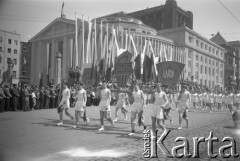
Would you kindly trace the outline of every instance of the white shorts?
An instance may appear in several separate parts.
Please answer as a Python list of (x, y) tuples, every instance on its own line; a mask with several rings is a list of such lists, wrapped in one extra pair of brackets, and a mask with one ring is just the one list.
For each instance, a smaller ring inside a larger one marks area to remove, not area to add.
[(163, 109), (158, 105), (151, 105), (151, 115), (152, 117), (156, 117), (158, 119), (163, 119), (164, 118), (163, 115)]
[(131, 110), (132, 112), (136, 112), (139, 113), (142, 109), (143, 111), (143, 107), (142, 103), (133, 103), (131, 106)]
[(110, 105), (108, 101), (100, 101), (99, 106), (99, 110), (102, 111), (110, 111)]
[(84, 111), (85, 110), (84, 106), (85, 106), (83, 101), (77, 101), (75, 104), (75, 110), (80, 111)]
[(184, 112), (188, 106), (185, 104), (179, 103), (178, 108), (179, 113), (180, 112)]
[[(65, 100), (61, 100), (60, 104), (63, 104), (63, 105), (62, 106), (63, 108), (68, 109), (70, 108), (70, 103), (69, 99)], [(64, 101), (65, 102), (64, 105), (63, 103)]]

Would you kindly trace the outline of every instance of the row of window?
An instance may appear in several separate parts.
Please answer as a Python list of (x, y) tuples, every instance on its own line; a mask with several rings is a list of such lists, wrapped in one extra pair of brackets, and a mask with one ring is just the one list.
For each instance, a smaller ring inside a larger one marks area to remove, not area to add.
[[(13, 59), (15, 66), (17, 63), (17, 59)], [(0, 55), (0, 63), (2, 63), (2, 57)], [(7, 58), (7, 61), (11, 60), (9, 59), (11, 58)]]
[[(210, 44), (208, 47), (208, 44), (203, 44), (205, 43), (198, 41), (200, 40), (196, 40), (196, 43), (195, 43), (197, 47), (201, 47), (199, 48), (204, 49), (210, 53), (215, 54), (217, 56), (219, 56), (219, 50), (215, 48), (210, 46)], [(194, 40), (193, 36), (189, 36), (189, 43), (190, 43), (194, 44)], [(223, 53), (221, 51), (220, 53), (220, 57), (223, 57)]]
[[(18, 40), (13, 40), (14, 44), (17, 45), (18, 45)], [(12, 39), (8, 39), (8, 44), (12, 44)], [(3, 38), (1, 36), (0, 38), (0, 43), (4, 42), (3, 41)]]
[[(13, 50), (14, 54), (18, 54), (18, 50), (16, 49)], [(8, 48), (8, 53), (12, 53), (12, 49), (10, 48)], [(3, 51), (2, 47), (0, 45), (0, 51)]]

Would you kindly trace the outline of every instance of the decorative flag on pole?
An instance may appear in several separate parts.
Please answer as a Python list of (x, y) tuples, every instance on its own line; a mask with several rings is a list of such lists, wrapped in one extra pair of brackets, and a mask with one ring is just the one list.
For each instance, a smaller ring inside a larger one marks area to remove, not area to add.
[(63, 0), (61, 11), (61, 18), (63, 18), (63, 10), (64, 6), (64, 2)]
[(139, 55), (135, 58), (135, 69), (134, 67), (135, 75), (136, 79), (141, 79), (141, 54), (137, 54)]

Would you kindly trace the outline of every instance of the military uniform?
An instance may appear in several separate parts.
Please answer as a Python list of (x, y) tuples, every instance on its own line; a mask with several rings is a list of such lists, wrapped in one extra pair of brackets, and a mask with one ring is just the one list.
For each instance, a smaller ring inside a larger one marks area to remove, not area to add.
[(19, 97), (20, 95), (17, 87), (14, 87), (11, 91), (13, 98), (13, 110), (16, 111), (17, 111), (18, 107)]
[(10, 93), (10, 91), (8, 87), (7, 86), (4, 90), (5, 96), (6, 94), (5, 103), (5, 111), (9, 111), (10, 109), (10, 100), (12, 96)]
[(45, 94), (43, 89), (41, 89), (40, 92), (40, 97), (39, 101), (40, 103), (40, 107), (38, 108), (43, 109), (44, 109), (45, 101)]

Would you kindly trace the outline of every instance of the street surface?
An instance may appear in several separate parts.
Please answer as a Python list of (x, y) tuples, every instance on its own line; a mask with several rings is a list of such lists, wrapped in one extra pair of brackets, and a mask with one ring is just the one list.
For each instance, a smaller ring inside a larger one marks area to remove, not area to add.
[[(56, 126), (59, 118), (56, 109), (35, 110), (28, 112), (10, 112), (0, 113), (0, 161), (73, 161), (96, 160), (127, 160), (132, 161), (147, 160), (180, 160), (174, 158), (166, 158), (158, 148), (158, 158), (143, 158), (143, 127), (139, 127), (136, 123), (136, 136), (130, 138), (127, 134), (131, 132), (130, 117), (130, 113), (128, 113), (128, 121), (123, 121), (124, 117), (119, 110), (119, 121), (115, 123), (115, 127), (113, 129), (110, 123), (105, 120), (105, 131), (98, 133), (99, 123), (99, 111), (97, 106), (87, 107), (87, 115), (90, 119), (90, 123), (87, 127), (81, 119), (81, 124), (79, 129), (73, 129), (69, 118), (64, 114), (64, 126), (60, 127)], [(219, 142), (214, 144), (214, 152), (218, 153), (219, 147), (227, 144), (220, 142), (224, 136), (231, 136), (236, 140), (237, 146), (237, 152), (240, 153), (240, 134), (238, 135), (232, 127), (233, 125), (230, 114), (226, 111), (219, 111), (211, 113), (199, 110), (195, 112), (189, 112), (190, 126), (187, 130), (185, 127), (185, 123), (183, 120), (183, 130), (177, 130), (178, 124), (178, 114), (176, 110), (172, 110), (171, 115), (173, 119), (173, 125), (170, 127), (168, 119), (166, 122), (167, 127), (173, 130), (163, 143), (170, 149), (175, 145), (179, 145), (182, 143), (174, 143), (176, 137), (181, 136), (186, 137), (190, 144), (190, 152), (192, 151), (193, 137), (209, 136), (211, 130), (214, 136), (219, 138)], [(240, 158), (232, 158), (226, 159), (218, 157), (215, 159), (210, 159), (207, 154), (207, 143), (200, 145), (200, 159), (186, 158), (179, 159), (181, 160), (240, 160)], [(145, 110), (145, 120), (150, 130), (151, 124), (150, 109), (148, 106)], [(114, 118), (114, 113), (115, 107), (112, 107), (112, 118)], [(74, 110), (71, 108), (69, 113), (74, 114)], [(160, 130), (158, 136), (162, 131)]]

